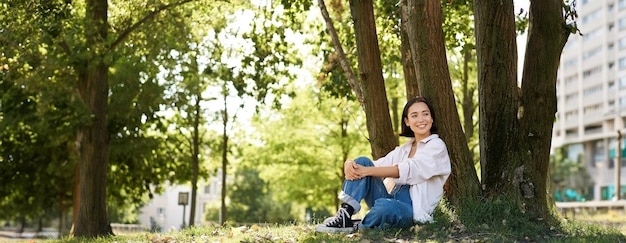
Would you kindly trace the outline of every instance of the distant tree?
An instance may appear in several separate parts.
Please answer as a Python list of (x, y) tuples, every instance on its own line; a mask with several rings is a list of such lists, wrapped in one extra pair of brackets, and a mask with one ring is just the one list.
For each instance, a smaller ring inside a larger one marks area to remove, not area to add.
[[(76, 162), (73, 150), (76, 129), (84, 120), (86, 113), (75, 96), (67, 95), (67, 87), (63, 86), (67, 80), (57, 77), (46, 77), (54, 72), (55, 62), (46, 56), (37, 56), (32, 53), (37, 51), (25, 46), (23, 49), (4, 52), (9, 55), (15, 54), (14, 58), (0, 58), (0, 119), (0, 184), (4, 185), (0, 190), (0, 214), (6, 219), (16, 219), (38, 221), (58, 217), (60, 221), (59, 233), (63, 232), (64, 216), (71, 205), (73, 178), (66, 175), (73, 173)], [(22, 61), (33, 61), (36, 56), (38, 65), (51, 68), (51, 70), (33, 74), (27, 71), (29, 68), (15, 66)], [(9, 37), (3, 36), (0, 41), (6, 41)], [(39, 82), (44, 79), (48, 82)]]
[[(278, 3), (272, 3), (268, 6), (261, 2), (260, 6), (251, 7), (244, 4), (241, 8), (231, 9), (224, 13), (224, 20), (214, 20), (216, 28), (207, 34), (203, 41), (206, 46), (205, 56), (210, 58), (203, 70), (203, 74), (212, 88), (219, 91), (217, 95), (213, 96), (213, 103), (219, 110), (216, 122), (220, 122), (221, 130), (221, 169), (222, 189), (220, 219), (221, 225), (227, 221), (227, 210), (226, 206), (227, 188), (226, 180), (229, 167), (230, 141), (237, 115), (244, 105), (244, 100), (253, 100), (257, 103), (250, 104), (256, 109), (257, 104), (269, 103), (274, 108), (280, 108), (282, 96), (290, 97), (295, 94), (286, 91), (285, 86), (293, 81), (295, 74), (291, 71), (302, 63), (301, 59), (295, 55), (297, 52), (293, 42), (288, 38), (288, 34), (299, 34), (298, 24), (291, 22), (291, 17), (282, 15), (283, 6)], [(238, 20), (237, 24), (249, 27), (240, 29), (233, 26), (234, 16), (249, 14), (255, 16), (248, 22)]]
[(570, 159), (567, 155), (567, 147), (561, 147), (554, 152), (550, 157), (549, 174), (549, 185), (550, 199), (557, 201), (584, 201), (588, 199), (594, 199), (590, 189), (593, 187), (593, 182), (590, 175), (586, 170), (584, 163)]
[(253, 134), (243, 133), (246, 138), (245, 147), (240, 153), (244, 154), (238, 164), (259, 169), (261, 178), (268, 182), (279, 201), (294, 202), (315, 210), (326, 209), (328, 205), (340, 205), (337, 196), (344, 178), (343, 169), (337, 165), (348, 159), (363, 155), (367, 156), (367, 139), (365, 135), (365, 126), (358, 102), (346, 99), (330, 97), (329, 92), (318, 91), (313, 87), (306, 87), (294, 90), (298, 95), (286, 102), (281, 110), (271, 114), (262, 112), (254, 117), (251, 124), (255, 131)]
[(241, 223), (283, 223), (293, 221), (294, 217), (291, 214), (292, 202), (277, 202), (272, 196), (273, 189), (270, 188), (268, 183), (260, 178), (258, 170), (247, 168), (243, 168), (235, 172), (234, 180), (230, 183), (231, 192), (229, 195), (230, 202), (229, 209), (231, 221)]

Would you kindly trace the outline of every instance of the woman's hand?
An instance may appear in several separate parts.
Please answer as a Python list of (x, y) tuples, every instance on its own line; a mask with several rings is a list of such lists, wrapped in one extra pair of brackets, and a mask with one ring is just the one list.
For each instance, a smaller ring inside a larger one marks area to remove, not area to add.
[(362, 178), (362, 176), (359, 170), (361, 166), (357, 164), (354, 160), (346, 160), (344, 164), (344, 168), (345, 178), (347, 180), (357, 180)]

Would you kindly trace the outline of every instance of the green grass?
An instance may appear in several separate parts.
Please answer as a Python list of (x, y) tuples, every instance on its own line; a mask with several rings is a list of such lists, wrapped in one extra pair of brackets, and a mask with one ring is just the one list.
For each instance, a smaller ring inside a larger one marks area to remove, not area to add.
[(535, 218), (522, 211), (517, 207), (496, 200), (489, 202), (468, 202), (467, 209), (463, 212), (454, 213), (444, 202), (435, 211), (435, 222), (403, 229), (359, 231), (353, 234), (332, 234), (315, 232), (313, 224), (305, 224), (297, 223), (282, 225), (220, 226), (193, 227), (179, 232), (165, 233), (139, 233), (131, 235), (115, 236), (88, 240), (79, 238), (55, 240), (49, 240), (45, 242), (126, 242), (252, 242), (612, 242), (626, 242), (626, 238), (623, 231), (626, 219), (623, 212), (606, 212), (582, 214), (576, 214), (576, 220), (568, 220), (562, 217), (558, 217), (554, 220)]

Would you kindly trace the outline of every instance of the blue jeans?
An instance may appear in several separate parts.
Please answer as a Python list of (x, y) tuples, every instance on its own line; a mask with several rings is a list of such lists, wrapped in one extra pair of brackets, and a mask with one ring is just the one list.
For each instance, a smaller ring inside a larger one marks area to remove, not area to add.
[[(368, 176), (355, 181), (345, 180), (344, 182), (343, 189), (339, 196), (339, 199), (353, 207), (357, 213), (361, 208), (360, 201), (364, 200), (370, 210), (361, 221), (363, 228), (401, 228), (413, 226), (413, 216), (412, 203), (409, 190), (409, 185), (398, 185), (392, 190), (391, 194), (387, 192), (381, 177), (376, 177)], [(357, 164), (365, 166), (374, 166), (373, 162), (367, 157), (360, 157), (354, 160)]]

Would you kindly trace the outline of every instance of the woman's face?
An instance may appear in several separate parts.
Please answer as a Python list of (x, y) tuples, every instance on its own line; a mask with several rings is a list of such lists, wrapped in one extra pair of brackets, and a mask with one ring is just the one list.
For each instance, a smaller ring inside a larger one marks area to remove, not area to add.
[(429, 109), (425, 102), (418, 102), (411, 105), (408, 109), (408, 113), (407, 118), (404, 119), (405, 124), (412, 130), (414, 134), (417, 141), (418, 141), (431, 135), (431, 131), (433, 120)]

